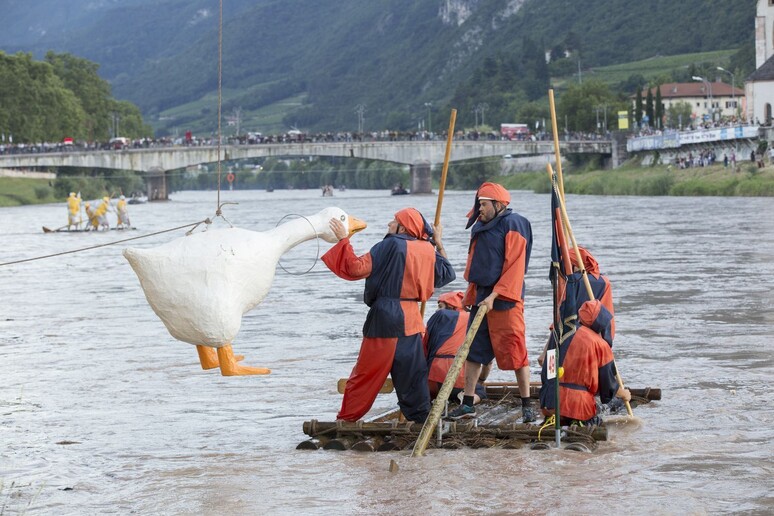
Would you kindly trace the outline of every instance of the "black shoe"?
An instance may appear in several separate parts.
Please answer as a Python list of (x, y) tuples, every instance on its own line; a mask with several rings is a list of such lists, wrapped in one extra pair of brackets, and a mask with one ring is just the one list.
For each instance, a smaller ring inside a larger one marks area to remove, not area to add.
[(535, 410), (531, 407), (522, 407), (522, 417), (523, 423), (529, 423), (537, 421), (537, 414)]
[(467, 419), (476, 417), (476, 410), (474, 406), (464, 405), (466, 404), (462, 404), (447, 415), (446, 419), (452, 420)]

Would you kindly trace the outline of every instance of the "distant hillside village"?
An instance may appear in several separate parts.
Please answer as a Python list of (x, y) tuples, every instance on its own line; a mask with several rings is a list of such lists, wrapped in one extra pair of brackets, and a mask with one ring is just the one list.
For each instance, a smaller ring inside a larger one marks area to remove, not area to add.
[[(693, 82), (685, 83), (668, 83), (639, 92), (642, 98), (651, 97), (655, 99), (660, 98), (664, 116), (670, 113), (686, 114), (686, 119), (671, 120), (671, 127), (679, 127), (715, 125), (720, 122), (736, 123), (746, 120), (749, 124), (772, 126), (772, 105), (774, 101), (774, 0), (758, 0), (755, 22), (755, 62), (756, 70), (746, 78), (737, 78), (732, 72), (721, 67), (717, 67), (713, 76), (692, 76)], [(645, 124), (655, 127), (659, 125), (643, 114)], [(720, 81), (724, 76), (731, 79), (731, 84)], [(632, 96), (636, 113), (636, 97)]]

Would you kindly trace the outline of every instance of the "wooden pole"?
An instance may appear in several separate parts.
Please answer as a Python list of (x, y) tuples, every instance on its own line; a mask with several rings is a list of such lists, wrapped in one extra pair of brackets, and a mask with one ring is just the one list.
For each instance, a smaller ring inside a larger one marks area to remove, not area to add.
[(549, 89), (548, 93), (551, 116), (552, 132), (554, 145), (555, 157), (559, 187), (560, 198), (564, 203), (564, 191), (560, 149), (559, 144), (558, 131), (555, 107), (554, 93), (554, 89)]
[(45, 226), (42, 226), (43, 232), (46, 233), (54, 232), (58, 232), (70, 226), (69, 224), (59, 228), (53, 229), (51, 229)]
[(436, 397), (432, 405), (431, 409), (413, 449), (412, 457), (422, 456), (435, 429), (439, 421), (449, 395), (467, 357), (472, 342), (487, 311), (487, 307), (484, 305), (479, 306), (476, 314), (468, 330), (465, 340), (458, 350), (454, 360)]
[[(559, 200), (562, 217), (566, 230), (572, 243), (587, 293), (590, 300), (594, 300), (595, 298), (580, 252), (571, 227), (564, 200), (560, 195)], [(613, 365), (616, 370), (616, 378), (621, 388), (624, 388), (624, 384), (617, 367), (615, 367), (615, 363), (613, 360)], [(627, 400), (625, 404), (629, 417), (634, 416), (629, 402)], [(550, 164), (548, 166), (550, 169)]]
[[(456, 121), (457, 110), (452, 108), (451, 112), (445, 152), (445, 156), (440, 180), (438, 197), (434, 221), (434, 225), (439, 225), (441, 218), (441, 213), (450, 157)], [(424, 317), (426, 305), (426, 301), (421, 302), (420, 310), (421, 316)]]

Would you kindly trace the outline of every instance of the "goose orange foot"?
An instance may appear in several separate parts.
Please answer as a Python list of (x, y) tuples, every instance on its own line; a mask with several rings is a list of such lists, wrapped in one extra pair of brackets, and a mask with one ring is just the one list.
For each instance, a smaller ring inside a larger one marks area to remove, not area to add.
[[(206, 370), (218, 368), (220, 364), (218, 358), (215, 348), (210, 347), (208, 346), (198, 345), (196, 346), (202, 369)], [(238, 362), (244, 359), (244, 355), (237, 355), (233, 358)]]
[(251, 375), (259, 375), (270, 374), (271, 370), (267, 368), (254, 367), (238, 365), (236, 358), (233, 354), (232, 346), (230, 344), (217, 348), (217, 354), (222, 376), (228, 376)]

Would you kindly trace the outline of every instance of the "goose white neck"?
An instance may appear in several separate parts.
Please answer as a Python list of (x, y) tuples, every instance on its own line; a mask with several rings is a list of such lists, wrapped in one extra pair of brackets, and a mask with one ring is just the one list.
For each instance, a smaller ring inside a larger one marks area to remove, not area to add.
[(296, 246), (304, 242), (315, 238), (319, 233), (317, 217), (313, 216), (311, 217), (299, 217), (286, 222), (269, 231), (270, 234), (279, 241), (280, 251), (284, 253)]

